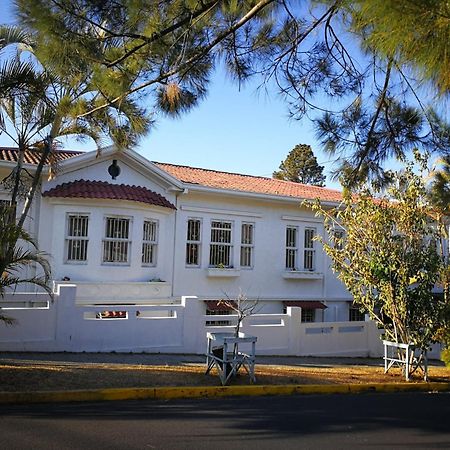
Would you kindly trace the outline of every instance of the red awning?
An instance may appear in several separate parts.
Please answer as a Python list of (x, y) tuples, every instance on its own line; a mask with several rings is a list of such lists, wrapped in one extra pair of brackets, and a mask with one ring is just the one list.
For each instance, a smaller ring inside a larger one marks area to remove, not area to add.
[(283, 305), (287, 307), (300, 307), (303, 309), (325, 309), (328, 307), (322, 303), (318, 301), (283, 301)]
[[(226, 311), (232, 311), (231, 307), (218, 300), (206, 300), (205, 303), (209, 311), (219, 311), (217, 312)], [(235, 302), (233, 301), (227, 301), (235, 306), (237, 306)]]

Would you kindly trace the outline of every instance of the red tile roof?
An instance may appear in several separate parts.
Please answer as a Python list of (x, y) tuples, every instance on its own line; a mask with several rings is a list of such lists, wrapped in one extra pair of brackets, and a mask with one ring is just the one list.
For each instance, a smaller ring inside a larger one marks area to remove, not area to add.
[(123, 184), (117, 185), (106, 182), (98, 181), (77, 180), (73, 182), (64, 183), (43, 193), (44, 197), (84, 198), (95, 199), (104, 199), (125, 200), (139, 202), (174, 209), (177, 208), (164, 197), (159, 194), (140, 186), (132, 186)]
[(200, 185), (213, 188), (247, 192), (312, 200), (318, 198), (324, 201), (340, 202), (342, 199), (342, 193), (336, 190), (286, 181), (264, 177), (247, 175), (183, 166), (176, 165), (165, 163), (154, 162), (158, 167), (185, 183)]
[[(154, 162), (156, 166), (184, 183), (214, 188), (284, 197), (290, 197), (298, 199), (305, 199), (312, 200), (318, 198), (323, 201), (340, 202), (342, 199), (342, 193), (336, 190), (258, 176), (254, 176), (178, 165), (166, 163)], [(0, 147), (0, 160), (17, 162), (17, 149), (9, 147)], [(84, 152), (61, 150), (56, 152), (57, 160), (62, 161), (77, 156)], [(25, 154), (25, 162), (31, 164), (38, 164), (37, 153), (30, 151)]]
[[(10, 147), (0, 147), (0, 160), (8, 161), (13, 162), (17, 162), (18, 154), (18, 149)], [(79, 155), (83, 153), (79, 151), (57, 150), (55, 153), (56, 158), (59, 162)], [(33, 164), (37, 165), (39, 163), (39, 159), (40, 153), (37, 151), (30, 150), (25, 153), (24, 160), (25, 164)]]

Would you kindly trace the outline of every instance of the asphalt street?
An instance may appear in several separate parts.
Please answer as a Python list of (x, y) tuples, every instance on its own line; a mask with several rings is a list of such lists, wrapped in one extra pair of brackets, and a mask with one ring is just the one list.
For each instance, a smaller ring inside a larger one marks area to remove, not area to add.
[(4, 450), (27, 449), (96, 449), (243, 449), (339, 449), (364, 448), (379, 449), (450, 448), (450, 394), (438, 393), (401, 393), (397, 394), (378, 394), (235, 398), (222, 398), (191, 400), (112, 402), (0, 406), (0, 448)]

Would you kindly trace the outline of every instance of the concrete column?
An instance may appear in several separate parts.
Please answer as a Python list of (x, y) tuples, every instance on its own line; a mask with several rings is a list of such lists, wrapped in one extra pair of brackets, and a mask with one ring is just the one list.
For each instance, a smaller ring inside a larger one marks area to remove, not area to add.
[(206, 344), (207, 346), (206, 333), (204, 323), (205, 307), (203, 302), (198, 300), (198, 296), (181, 296), (181, 303), (184, 309), (183, 312), (183, 334), (184, 352), (189, 353), (202, 354), (206, 352)]
[(289, 355), (300, 356), (300, 346), (301, 332), (300, 328), (301, 318), (301, 307), (287, 307), (286, 321), (286, 325), (288, 328), (288, 349)]

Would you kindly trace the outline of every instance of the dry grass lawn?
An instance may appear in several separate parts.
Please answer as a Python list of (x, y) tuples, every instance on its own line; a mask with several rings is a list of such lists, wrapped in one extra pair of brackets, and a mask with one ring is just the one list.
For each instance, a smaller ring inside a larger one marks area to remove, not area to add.
[[(200, 364), (189, 364), (174, 366), (135, 365), (111, 363), (52, 362), (47, 363), (28, 361), (0, 362), (0, 391), (34, 391), (90, 389), (105, 388), (169, 386), (220, 386), (220, 380), (215, 372), (205, 375), (205, 366)], [(360, 365), (356, 366), (344, 365), (331, 367), (327, 366), (280, 366), (256, 365), (257, 383), (277, 385), (288, 384), (330, 384), (400, 382), (404, 381), (399, 369), (393, 369), (386, 375), (382, 367)], [(429, 370), (430, 381), (450, 382), (450, 368), (432, 366)], [(248, 384), (248, 378), (243, 371), (239, 376), (231, 380), (231, 384)], [(421, 373), (416, 373), (411, 382), (422, 382)]]

